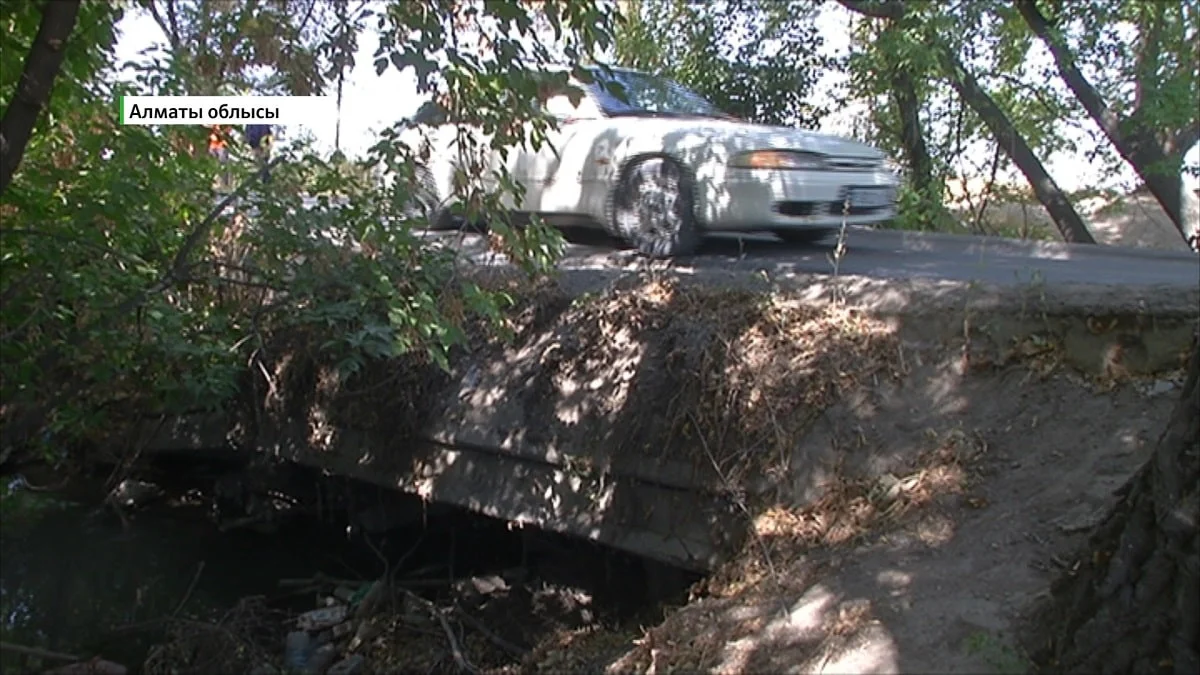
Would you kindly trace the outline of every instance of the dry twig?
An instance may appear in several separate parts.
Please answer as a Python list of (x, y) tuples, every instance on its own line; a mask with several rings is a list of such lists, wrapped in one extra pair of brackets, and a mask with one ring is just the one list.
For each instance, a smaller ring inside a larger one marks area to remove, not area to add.
[(447, 638), (451, 651), (452, 656), (459, 670), (474, 675), (479, 675), (480, 671), (468, 660), (463, 652), (456, 636), (446, 617), (446, 612), (436, 606), (430, 601), (410, 591), (401, 589), (403, 593), (417, 604), (423, 607), (440, 625)]

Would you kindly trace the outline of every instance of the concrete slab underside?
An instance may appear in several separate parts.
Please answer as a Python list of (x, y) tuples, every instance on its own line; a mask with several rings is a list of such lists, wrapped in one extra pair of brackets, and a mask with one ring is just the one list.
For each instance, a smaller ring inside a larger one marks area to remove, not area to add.
[[(240, 443), (284, 460), (411, 494), (435, 502), (460, 506), (491, 517), (575, 536), (688, 569), (707, 570), (717, 566), (739, 542), (745, 526), (727, 500), (711, 490), (689, 488), (678, 473), (663, 472), (664, 481), (655, 481), (649, 465), (642, 466), (639, 477), (620, 472), (589, 472), (537, 459), (531, 455), (481, 447), (452, 446), (426, 440), (385, 439), (368, 432), (341, 429), (315, 439), (303, 421), (284, 426), (267, 426), (252, 443)], [(147, 444), (148, 451), (156, 453), (182, 453), (219, 448), (235, 435), (225, 415), (198, 415), (176, 419), (158, 429)]]

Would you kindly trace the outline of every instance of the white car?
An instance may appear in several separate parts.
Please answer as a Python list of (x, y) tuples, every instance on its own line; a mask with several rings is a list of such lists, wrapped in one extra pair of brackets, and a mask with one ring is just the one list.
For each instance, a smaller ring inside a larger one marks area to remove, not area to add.
[[(577, 107), (566, 93), (549, 97), (545, 105), (560, 127), (540, 149), (509, 148), (506, 159), (496, 152), (490, 161), (503, 164), (525, 190), (521, 203), (504, 204), (520, 215), (538, 214), (550, 225), (599, 227), (627, 241), (647, 255), (660, 257), (692, 254), (706, 231), (769, 231), (788, 241), (815, 241), (841, 225), (878, 224), (894, 218), (898, 179), (882, 151), (852, 140), (795, 129), (751, 124), (731, 118), (699, 95), (670, 80), (626, 68), (590, 68), (594, 83), (571, 82), (586, 93)], [(445, 228), (456, 226), (445, 207), (451, 194), (456, 163), (455, 127), (445, 126), (428, 130), (432, 151), (428, 166), (422, 168), (434, 227)], [(621, 97), (614, 96), (603, 84), (613, 79), (624, 89)], [(416, 135), (403, 140), (415, 145)]]

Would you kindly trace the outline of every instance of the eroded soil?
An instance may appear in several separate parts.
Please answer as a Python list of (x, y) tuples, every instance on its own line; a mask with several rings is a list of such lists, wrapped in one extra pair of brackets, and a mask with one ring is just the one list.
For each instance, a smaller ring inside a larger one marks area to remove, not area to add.
[(809, 547), (764, 536), (773, 561), (755, 584), (730, 583), (672, 613), (607, 668), (609, 672), (667, 672), (677, 669), (729, 673), (772, 672), (887, 673), (910, 672), (1025, 672), (1027, 663), (1016, 636), (1028, 612), (1056, 576), (1073, 565), (1073, 552), (1115, 498), (1114, 493), (1146, 459), (1175, 402), (1169, 380), (1156, 381), (1153, 394), (1135, 383), (1106, 392), (1063, 372), (1042, 380), (1021, 369), (960, 379), (950, 367), (928, 366), (872, 404), (848, 402), (834, 408), (806, 445), (826, 443), (848, 426), (862, 439), (858, 450), (864, 471), (877, 475), (906, 465), (906, 455), (951, 429), (977, 440), (955, 464), (965, 469), (960, 479), (929, 487), (933, 498), (897, 519), (878, 519), (872, 528), (838, 544)]

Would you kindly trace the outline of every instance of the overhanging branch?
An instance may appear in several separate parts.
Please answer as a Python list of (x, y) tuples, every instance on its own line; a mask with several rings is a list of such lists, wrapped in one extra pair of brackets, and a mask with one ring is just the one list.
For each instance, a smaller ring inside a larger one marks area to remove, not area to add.
[(894, 0), (837, 0), (841, 5), (853, 12), (876, 19), (899, 19), (903, 17), (905, 11), (902, 2)]
[(40, 114), (48, 102), (65, 55), (66, 43), (76, 24), (81, 0), (48, 0), (43, 4), (40, 24), (32, 45), (26, 57), (15, 95), (0, 120), (0, 195), (5, 191), (20, 163)]

